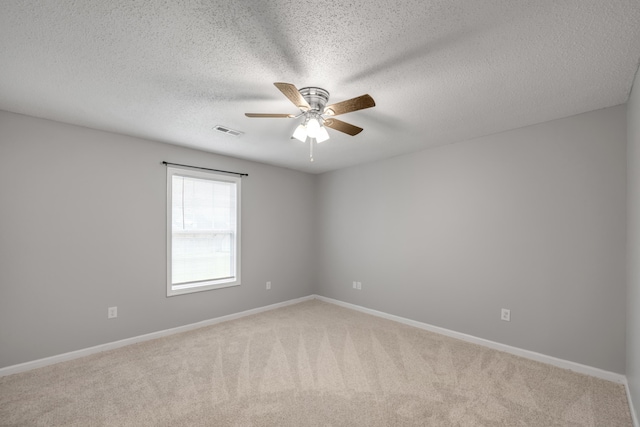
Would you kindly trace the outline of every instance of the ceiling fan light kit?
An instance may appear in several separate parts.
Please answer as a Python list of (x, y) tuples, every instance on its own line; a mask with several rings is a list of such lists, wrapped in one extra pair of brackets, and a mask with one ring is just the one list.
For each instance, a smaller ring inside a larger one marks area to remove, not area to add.
[(354, 136), (360, 133), (363, 129), (345, 122), (327, 116), (334, 116), (375, 106), (375, 102), (370, 95), (364, 95), (334, 104), (326, 106), (329, 98), (329, 91), (318, 87), (305, 87), (298, 90), (293, 84), (277, 82), (273, 84), (295, 105), (300, 109), (301, 113), (297, 115), (289, 114), (245, 113), (248, 118), (295, 118), (304, 117), (303, 122), (296, 127), (292, 137), (302, 142), (310, 141), (310, 161), (314, 162), (313, 153), (313, 145), (328, 140), (329, 136), (326, 127)]

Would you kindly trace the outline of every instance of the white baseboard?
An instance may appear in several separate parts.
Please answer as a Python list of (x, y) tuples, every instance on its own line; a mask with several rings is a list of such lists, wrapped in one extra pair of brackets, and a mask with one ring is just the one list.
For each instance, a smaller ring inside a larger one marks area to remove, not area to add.
[(137, 343), (155, 339), (219, 323), (228, 321), (294, 304), (313, 299), (313, 295), (308, 296), (232, 314), (173, 328), (155, 332), (95, 346), (66, 353), (19, 364), (6, 367), (0, 369), (0, 377), (18, 373), (66, 361), (71, 360)]
[(18, 373), (118, 348), (133, 344), (192, 330), (207, 326), (240, 318), (314, 299), (326, 302), (401, 323), (447, 336), (526, 358), (624, 385), (634, 427), (640, 427), (631, 397), (626, 377), (623, 375), (530, 351), (461, 333), (413, 320), (318, 295), (307, 296), (245, 311), (173, 328), (134, 337), (32, 361), (6, 367), (0, 369), (0, 377)]
[(514, 347), (496, 342), (457, 332), (443, 328), (393, 315), (326, 297), (317, 295), (313, 295), (314, 298), (327, 302), (369, 314), (440, 334), (508, 353), (518, 356), (548, 364), (617, 383), (626, 385), (626, 378), (624, 375), (577, 363), (561, 359), (535, 352)]
[(312, 299), (316, 299), (369, 314), (469, 342), (562, 368), (625, 385), (628, 389), (625, 376), (593, 367), (518, 348), (416, 321), (378, 311), (353, 304), (314, 294), (308, 296), (211, 319), (182, 326), (116, 341), (58, 355), (1, 368), (0, 369), (0, 377), (54, 364), (125, 346), (203, 327), (283, 307)]

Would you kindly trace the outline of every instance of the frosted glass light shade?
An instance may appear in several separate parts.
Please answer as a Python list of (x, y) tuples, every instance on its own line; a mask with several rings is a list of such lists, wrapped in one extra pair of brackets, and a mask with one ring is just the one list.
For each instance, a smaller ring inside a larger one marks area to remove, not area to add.
[(317, 119), (313, 118), (310, 118), (307, 124), (307, 132), (308, 136), (312, 138), (316, 138), (319, 130), (320, 129), (320, 125)]
[(315, 137), (317, 142), (320, 143), (329, 139), (329, 135), (325, 127), (320, 127), (317, 132)]
[(307, 131), (306, 127), (302, 124), (300, 124), (295, 130), (292, 136), (296, 139), (302, 142), (305, 142), (307, 137)]

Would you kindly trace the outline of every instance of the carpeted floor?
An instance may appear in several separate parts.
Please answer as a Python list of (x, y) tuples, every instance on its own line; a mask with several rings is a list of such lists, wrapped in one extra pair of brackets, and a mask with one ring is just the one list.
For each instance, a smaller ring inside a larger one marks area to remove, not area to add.
[(624, 386), (457, 340), (320, 301), (313, 300), (283, 308), (22, 373), (0, 378), (0, 426), (390, 426), (632, 426)]

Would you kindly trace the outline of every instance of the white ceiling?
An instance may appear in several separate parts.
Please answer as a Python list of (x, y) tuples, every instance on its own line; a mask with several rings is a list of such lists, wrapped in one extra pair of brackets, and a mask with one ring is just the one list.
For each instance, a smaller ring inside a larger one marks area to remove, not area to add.
[[(168, 1), (94, 0), (1, 0), (0, 5), (0, 109), (185, 146), (310, 172), (317, 173), (616, 105), (627, 101), (640, 56), (640, 0), (360, 0), (323, 2), (303, 0)], [(330, 91), (330, 104), (369, 92), (378, 106), (338, 117), (365, 130), (354, 138), (330, 129), (331, 139), (317, 147), (313, 164), (308, 159), (308, 145), (289, 138), (298, 122), (290, 119), (249, 119), (244, 112), (297, 113), (296, 107), (271, 84), (286, 81), (299, 87), (316, 85)], [(216, 124), (245, 132), (238, 139), (212, 130)]]

